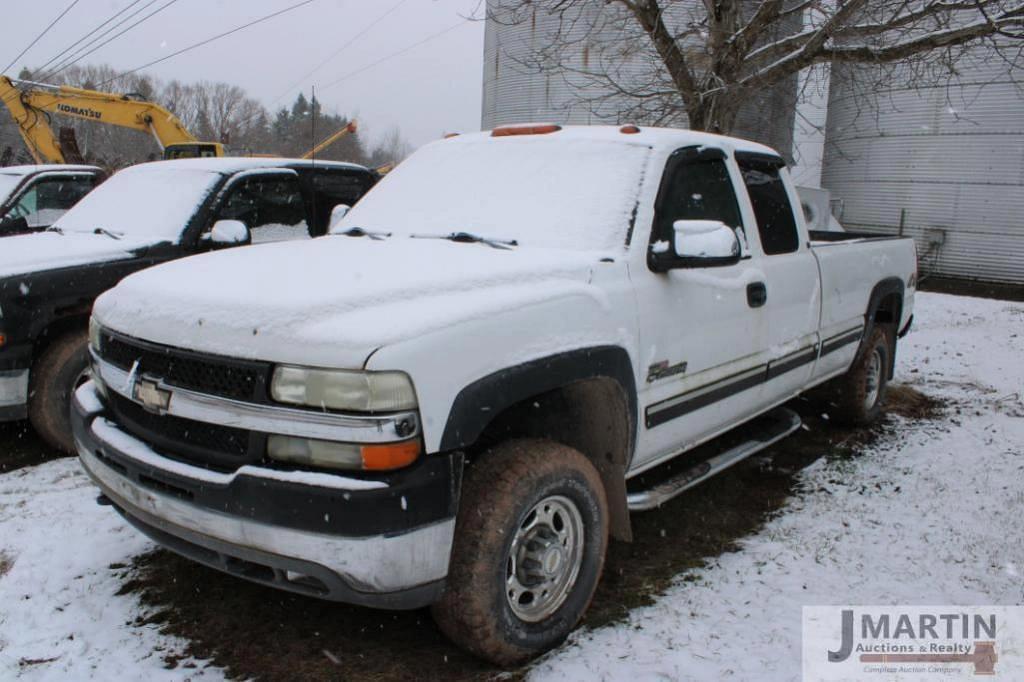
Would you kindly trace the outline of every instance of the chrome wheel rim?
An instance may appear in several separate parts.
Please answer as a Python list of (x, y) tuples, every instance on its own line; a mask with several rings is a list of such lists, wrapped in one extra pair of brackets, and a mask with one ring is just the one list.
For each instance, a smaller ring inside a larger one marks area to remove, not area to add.
[(582, 516), (574, 502), (565, 496), (551, 496), (541, 500), (529, 510), (516, 530), (506, 562), (506, 599), (513, 613), (520, 619), (527, 622), (538, 622), (552, 615), (564, 602), (576, 582), (582, 562), (584, 539), (584, 526)]
[(864, 407), (868, 410), (872, 409), (877, 401), (881, 385), (882, 367), (882, 361), (881, 354), (878, 349), (874, 349), (871, 353), (866, 370)]

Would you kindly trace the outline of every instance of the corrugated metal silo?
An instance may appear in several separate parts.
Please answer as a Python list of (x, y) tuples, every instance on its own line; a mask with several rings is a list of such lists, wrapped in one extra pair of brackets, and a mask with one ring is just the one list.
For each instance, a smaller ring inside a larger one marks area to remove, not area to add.
[[(621, 99), (601, 97), (611, 89), (572, 72), (572, 66), (595, 68), (598, 51), (594, 43), (602, 44), (601, 54), (616, 56), (602, 68), (613, 68), (617, 82), (635, 84), (639, 89), (651, 79), (650, 64), (629, 46), (640, 37), (638, 26), (631, 35), (621, 35), (621, 22), (614, 20), (614, 6), (599, 2), (582, 3), (574, 7), (575, 14), (568, 17), (544, 11), (542, 3), (509, 21), (505, 0), (487, 0), (488, 18), (485, 26), (482, 128), (531, 121), (544, 121), (572, 124), (614, 124), (621, 123), (654, 124), (653, 117), (620, 114), (626, 107)], [(736, 135), (764, 143), (788, 156), (792, 148), (797, 80), (796, 75), (783, 84), (751, 98), (738, 114)], [(540, 70), (530, 64), (532, 56), (550, 45), (555, 34), (569, 40), (572, 63), (569, 70)], [(665, 20), (668, 25), (686, 26), (691, 14), (705, 11), (699, 0), (667, 4)], [(801, 18), (797, 14), (787, 29), (795, 32), (801, 28)], [(680, 111), (678, 118), (669, 125), (685, 126), (685, 112)], [(581, 101), (581, 92), (585, 89), (587, 94), (601, 101)], [(624, 46), (615, 54), (617, 44)]]
[(841, 219), (846, 229), (891, 234), (902, 232), (916, 239), (922, 271), (940, 276), (1018, 283), (1024, 282), (1024, 118), (1024, 92), (1020, 84), (1024, 69), (1009, 70), (1005, 61), (980, 48), (959, 64), (959, 78), (926, 88), (902, 83), (874, 89), (874, 96), (865, 96), (863, 88), (877, 77), (874, 67), (835, 67), (831, 84), (822, 183), (841, 204)]

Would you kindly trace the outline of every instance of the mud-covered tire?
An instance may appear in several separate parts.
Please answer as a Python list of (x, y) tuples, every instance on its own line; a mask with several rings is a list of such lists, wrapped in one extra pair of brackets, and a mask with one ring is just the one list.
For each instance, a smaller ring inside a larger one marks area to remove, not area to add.
[[(518, 439), (502, 443), (490, 450), (467, 471), (457, 517), (455, 537), (445, 593), (431, 609), (436, 623), (451, 640), (477, 656), (505, 667), (531, 658), (562, 642), (583, 617), (601, 576), (608, 542), (608, 512), (604, 489), (596, 469), (580, 452), (564, 445), (541, 439)], [(581, 521), (582, 545), (574, 580), (556, 592), (563, 595), (559, 601), (543, 590), (547, 582), (535, 583), (532, 574), (521, 584), (519, 578), (527, 568), (545, 576), (576, 564), (563, 538), (528, 534), (541, 532), (545, 523), (557, 528), (560, 513), (564, 530)], [(539, 597), (525, 604), (509, 595), (524, 583)], [(537, 612), (517, 615), (532, 606)], [(548, 559), (556, 554), (566, 563)], [(554, 609), (546, 617), (543, 608)], [(528, 557), (544, 557), (540, 562)]]
[(834, 382), (832, 397), (832, 417), (841, 424), (854, 426), (870, 424), (879, 416), (883, 408), (892, 358), (893, 347), (889, 331), (884, 327), (876, 326), (849, 371)]
[(88, 368), (88, 340), (87, 331), (67, 333), (52, 343), (37, 360), (32, 369), (28, 405), (29, 418), (35, 430), (48, 445), (68, 454), (74, 454), (75, 449), (70, 424), (70, 398)]

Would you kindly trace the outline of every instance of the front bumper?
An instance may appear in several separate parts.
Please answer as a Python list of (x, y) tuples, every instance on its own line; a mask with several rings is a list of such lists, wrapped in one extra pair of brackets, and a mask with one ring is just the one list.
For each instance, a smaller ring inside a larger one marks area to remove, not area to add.
[(0, 371), (0, 421), (7, 421), (26, 418), (27, 412), (29, 369), (12, 370)]
[[(72, 402), (72, 426), (81, 463), (106, 497), (134, 525), (162, 545), (189, 558), (246, 579), (318, 597), (379, 608), (409, 609), (435, 602), (443, 590), (454, 531), (454, 511), (460, 461), (455, 455), (423, 457), (424, 476), (411, 475), (393, 484), (325, 474), (285, 472), (248, 465), (231, 474), (220, 473), (167, 458), (109, 422), (91, 381), (77, 391)], [(442, 518), (422, 519), (407, 501), (423, 494), (413, 488), (426, 488), (435, 500), (439, 492), (444, 498)], [(408, 521), (400, 524), (391, 506), (407, 513)], [(389, 528), (381, 528), (381, 519), (388, 520)]]

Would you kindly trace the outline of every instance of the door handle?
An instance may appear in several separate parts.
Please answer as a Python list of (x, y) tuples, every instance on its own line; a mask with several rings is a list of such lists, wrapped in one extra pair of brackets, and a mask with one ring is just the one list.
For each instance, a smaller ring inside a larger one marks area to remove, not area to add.
[(748, 305), (752, 308), (757, 308), (763, 306), (767, 300), (767, 291), (765, 283), (761, 282), (747, 284), (747, 297)]

